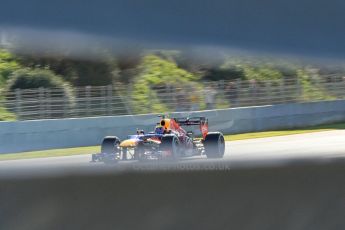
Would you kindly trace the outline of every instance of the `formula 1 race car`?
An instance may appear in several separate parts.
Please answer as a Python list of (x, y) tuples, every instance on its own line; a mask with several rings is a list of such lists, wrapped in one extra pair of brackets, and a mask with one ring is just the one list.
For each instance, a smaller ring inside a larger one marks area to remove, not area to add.
[[(222, 158), (225, 151), (225, 141), (222, 133), (218, 132), (208, 132), (208, 120), (204, 117), (167, 118), (164, 116), (158, 116), (162, 118), (153, 131), (146, 134), (143, 130), (137, 130), (137, 135), (129, 135), (127, 139), (122, 141), (117, 136), (105, 136), (101, 145), (101, 153), (92, 154), (92, 162), (99, 161), (106, 163), (115, 162), (121, 160), (137, 160), (141, 161), (150, 160), (176, 160), (182, 157), (189, 157), (199, 155), (205, 155), (209, 158)], [(184, 126), (199, 126), (202, 136), (201, 138), (195, 138), (192, 131), (187, 131), (181, 127)]]

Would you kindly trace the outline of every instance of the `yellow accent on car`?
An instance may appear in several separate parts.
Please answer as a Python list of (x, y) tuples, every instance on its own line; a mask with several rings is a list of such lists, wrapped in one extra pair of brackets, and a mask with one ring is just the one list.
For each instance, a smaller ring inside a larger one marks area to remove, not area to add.
[(137, 141), (135, 140), (127, 139), (129, 140), (125, 140), (120, 143), (120, 147), (135, 147), (137, 145)]

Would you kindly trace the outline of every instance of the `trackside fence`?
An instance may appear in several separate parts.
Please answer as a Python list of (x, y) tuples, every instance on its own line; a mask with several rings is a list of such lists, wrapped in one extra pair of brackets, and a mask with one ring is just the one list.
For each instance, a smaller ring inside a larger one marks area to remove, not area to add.
[(178, 87), (167, 84), (154, 87), (147, 91), (133, 93), (133, 84), (125, 85), (90, 86), (78, 87), (68, 91), (57, 88), (17, 89), (13, 91), (0, 91), (0, 106), (15, 114), (18, 120), (48, 119), (105, 116), (166, 112), (208, 110), (250, 106), (310, 102), (317, 101), (345, 99), (345, 79), (341, 76), (327, 76), (320, 78), (311, 78), (303, 80), (291, 79), (280, 81), (246, 81), (242, 80), (230, 81), (218, 81), (186, 84)]

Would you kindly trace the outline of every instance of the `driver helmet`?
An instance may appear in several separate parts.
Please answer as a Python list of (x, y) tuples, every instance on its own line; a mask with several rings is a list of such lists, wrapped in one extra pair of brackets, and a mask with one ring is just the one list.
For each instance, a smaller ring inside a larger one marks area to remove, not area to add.
[(138, 128), (137, 132), (137, 135), (144, 135), (145, 134), (144, 130), (140, 130)]
[(160, 125), (157, 125), (155, 128), (155, 134), (163, 134), (164, 132), (164, 127)]

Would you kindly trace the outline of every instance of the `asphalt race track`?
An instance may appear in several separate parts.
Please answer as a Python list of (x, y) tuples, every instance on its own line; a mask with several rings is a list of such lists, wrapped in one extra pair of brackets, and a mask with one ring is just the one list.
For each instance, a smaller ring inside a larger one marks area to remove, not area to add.
[(223, 159), (208, 159), (204, 156), (200, 156), (189, 158), (185, 158), (178, 162), (166, 164), (161, 162), (152, 164), (148, 164), (131, 161), (121, 162), (117, 164), (107, 165), (100, 163), (90, 163), (91, 155), (80, 155), (64, 157), (55, 157), (4, 161), (0, 161), (0, 176), (15, 176), (19, 175), (24, 176), (29, 172), (41, 175), (53, 173), (61, 174), (72, 172), (76, 172), (80, 173), (93, 171), (96, 172), (107, 170), (126, 170), (131, 169), (138, 170), (153, 169), (160, 167), (159, 169), (171, 168), (174, 169), (192, 169), (200, 167), (210, 167), (213, 169), (225, 169), (259, 166), (279, 166), (292, 163), (310, 161), (320, 161), (322, 162), (345, 158), (345, 130), (336, 130), (313, 133), (283, 136), (267, 138), (261, 138), (246, 140), (226, 142), (226, 152)]

